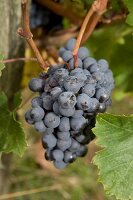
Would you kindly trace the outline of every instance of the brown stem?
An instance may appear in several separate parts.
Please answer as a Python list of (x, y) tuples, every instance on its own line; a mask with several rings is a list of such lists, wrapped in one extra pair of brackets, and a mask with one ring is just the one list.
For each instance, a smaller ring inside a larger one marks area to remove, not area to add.
[(38, 2), (46, 7), (58, 15), (65, 17), (66, 17), (74, 24), (80, 26), (82, 22), (82, 18), (77, 15), (72, 11), (70, 7), (69, 8), (65, 8), (61, 5), (53, 2), (54, 1), (48, 0), (37, 0)]
[(88, 24), (87, 25), (86, 30), (81, 41), (81, 44), (85, 43), (86, 41), (92, 33), (94, 30), (96, 26), (99, 21), (100, 17), (100, 15), (98, 15), (95, 13), (94, 13), (91, 18)]
[(0, 61), (5, 64), (19, 61), (37, 61), (37, 59), (35, 58), (15, 58), (11, 59), (8, 59)]
[[(77, 65), (77, 61), (78, 55), (77, 57), (79, 47), (80, 47), (81, 42), (85, 32), (87, 25), (89, 22), (90, 20), (90, 30), (87, 31), (91, 34), (95, 27), (101, 15), (102, 15), (106, 8), (108, 0), (96, 0), (92, 5), (84, 20), (79, 33), (75, 46), (73, 51), (74, 61), (75, 68)], [(95, 16), (93, 20), (91, 21), (93, 15)]]
[(28, 3), (27, 0), (21, 0), (21, 5), (23, 20), (23, 27), (18, 29), (18, 34), (25, 38), (29, 45), (32, 49), (37, 59), (39, 64), (42, 69), (47, 69), (48, 67), (48, 66), (44, 61), (35, 43), (33, 39), (33, 36), (30, 30), (29, 21), (29, 15), (27, 9), (28, 11), (27, 4)]

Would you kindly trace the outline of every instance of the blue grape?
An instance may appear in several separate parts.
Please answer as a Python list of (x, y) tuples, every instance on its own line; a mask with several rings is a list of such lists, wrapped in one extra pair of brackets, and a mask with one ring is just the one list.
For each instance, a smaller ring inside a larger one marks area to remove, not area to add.
[(74, 114), (71, 116), (74, 118), (80, 118), (83, 114), (83, 110), (75, 110)]
[(69, 140), (64, 140), (58, 139), (57, 142), (57, 146), (60, 150), (64, 151), (70, 147), (72, 142), (71, 138), (67, 139)]
[(101, 59), (98, 61), (98, 65), (100, 69), (102, 72), (106, 72), (107, 71), (109, 66), (107, 61), (105, 59)]
[(42, 141), (43, 139), (43, 143), (47, 146), (46, 147), (51, 149), (55, 147), (57, 142), (57, 141), (56, 137), (52, 134), (46, 134), (46, 132), (43, 136)]
[(71, 50), (69, 51), (73, 51), (74, 48), (76, 43), (76, 39), (72, 38), (68, 40), (66, 44), (66, 49)]
[(78, 142), (74, 139), (72, 139), (72, 142), (70, 148), (69, 146), (69, 151), (73, 152), (73, 153), (79, 150), (80, 146), (80, 143)]
[(64, 154), (64, 159), (65, 163), (73, 163), (76, 159), (76, 154), (69, 151), (65, 151)]
[(63, 47), (62, 46), (59, 50), (59, 56), (63, 57), (62, 56), (62, 54), (67, 50)]
[(28, 110), (25, 114), (25, 118), (26, 122), (30, 124), (34, 124), (34, 121), (31, 117), (31, 110)]
[(96, 93), (96, 98), (100, 101), (98, 102), (102, 102), (101, 103), (109, 99), (109, 96), (108, 91), (105, 90), (107, 89), (101, 88), (97, 90)]
[[(73, 58), (67, 63), (69, 63), (70, 69), (74, 69), (75, 68), (74, 63), (74, 58)], [(83, 64), (81, 59), (79, 57), (77, 60), (77, 68), (82, 68), (82, 66)]]
[(78, 157), (83, 157), (87, 154), (88, 150), (88, 148), (84, 145), (80, 145), (80, 147), (78, 151), (77, 150), (76, 154)]
[(64, 51), (62, 54), (62, 57), (65, 62), (67, 62), (71, 59), (73, 58), (72, 52), (70, 51), (66, 51), (68, 50)]
[(71, 118), (70, 123), (70, 127), (71, 125), (72, 130), (78, 131), (82, 129), (83, 129), (87, 122), (87, 120), (82, 116), (78, 118)]
[(60, 105), (59, 107), (59, 111), (63, 116), (67, 117), (71, 117), (74, 113), (75, 112), (75, 108), (70, 108), (66, 109), (61, 107)]
[(78, 57), (82, 60), (83, 60), (89, 56), (89, 52), (87, 48), (85, 47), (80, 47), (78, 51)]
[(34, 126), (36, 131), (41, 132), (39, 133), (44, 133), (46, 131), (46, 127), (43, 122), (42, 120), (38, 122), (35, 122)]
[(58, 169), (62, 169), (66, 167), (67, 165), (65, 162), (61, 161), (54, 161), (53, 163), (56, 168)]
[(31, 110), (31, 117), (33, 120), (33, 121), (37, 122), (42, 120), (43, 119), (45, 114), (44, 110), (40, 107), (39, 106), (34, 108)]
[(53, 110), (55, 114), (60, 116), (61, 114), (59, 110), (59, 104), (56, 100), (53, 105)]
[(83, 68), (85, 69), (89, 69), (89, 68), (92, 64), (96, 63), (96, 60), (95, 59), (91, 57), (86, 57), (88, 58), (84, 59), (83, 64)]
[(53, 106), (53, 100), (51, 96), (52, 95), (48, 95), (48, 94), (44, 96), (42, 100), (43, 100), (43, 108), (47, 110), (51, 110)]
[(91, 65), (89, 69), (90, 72), (93, 73), (99, 71), (100, 71), (100, 69), (97, 63), (95, 63)]
[(58, 99), (59, 95), (62, 93), (62, 89), (59, 87), (54, 87), (53, 89), (52, 87), (51, 93), (50, 91), (51, 96), (54, 101)]
[(29, 87), (31, 91), (35, 92), (39, 92), (43, 90), (44, 83), (43, 79), (39, 78), (32, 78), (29, 83)]
[(64, 156), (64, 154), (61, 150), (57, 149), (56, 149), (52, 151), (52, 155), (54, 160), (58, 161), (62, 161)]
[(46, 152), (45, 153), (45, 159), (49, 161), (53, 161), (53, 158), (51, 149), (47, 148)]
[(74, 76), (69, 76), (65, 78), (64, 81), (64, 88), (68, 91), (70, 91), (74, 93), (77, 93), (83, 85), (83, 80), (81, 80), (81, 79)]
[(57, 132), (57, 137), (62, 140), (68, 140), (70, 137), (70, 132), (68, 131), (64, 132), (66, 131), (61, 131), (63, 132)]
[(51, 128), (55, 128), (59, 126), (60, 122), (60, 117), (58, 116), (53, 112), (48, 112), (50, 113), (47, 113), (44, 119), (44, 122), (47, 127)]
[(37, 107), (38, 106), (42, 107), (42, 99), (39, 97), (34, 97), (31, 102), (32, 107)]
[(95, 112), (98, 110), (99, 106), (99, 101), (95, 98), (91, 98), (90, 105), (90, 106), (87, 111), (88, 112), (92, 112), (90, 113)]
[(76, 102), (76, 96), (71, 92), (64, 92), (60, 94), (58, 100), (58, 101), (62, 108), (67, 108), (65, 109), (72, 108), (75, 106)]
[(77, 96), (77, 107), (82, 110), (88, 110), (90, 106), (91, 99), (87, 94), (83, 93)]
[(60, 124), (58, 128), (59, 128), (60, 131), (65, 131), (66, 132), (70, 130), (70, 125), (69, 118), (65, 117), (62, 117), (60, 120)]
[(89, 97), (93, 97), (95, 93), (95, 85), (93, 84), (86, 84), (86, 86), (85, 84), (83, 88), (82, 86), (82, 93), (84, 93), (88, 95)]

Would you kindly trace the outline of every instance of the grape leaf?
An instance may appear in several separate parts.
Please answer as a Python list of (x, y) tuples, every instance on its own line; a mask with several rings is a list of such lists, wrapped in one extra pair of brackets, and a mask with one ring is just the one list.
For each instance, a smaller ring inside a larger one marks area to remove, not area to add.
[(129, 13), (127, 16), (126, 22), (130, 25), (133, 26), (133, 1), (131, 0), (124, 0), (124, 2), (128, 9)]
[(20, 92), (16, 92), (18, 93), (15, 93), (13, 101), (13, 106), (15, 111), (17, 108), (18, 108), (22, 101), (21, 93)]
[(20, 123), (15, 118), (14, 112), (10, 112), (8, 109), (7, 98), (4, 93), (0, 93), (0, 152), (4, 152), (7, 153), (12, 152), (16, 153), (16, 154), (21, 156), (23, 154), (26, 147), (26, 143), (24, 130), (23, 129)]
[(126, 200), (132, 200), (133, 198), (133, 115), (129, 116), (119, 116), (108, 114), (100, 114), (97, 118), (96, 126), (93, 130), (95, 134), (97, 137), (96, 144), (101, 146), (103, 149), (97, 153), (95, 157), (94, 158), (94, 164), (98, 166), (99, 170), (99, 180), (104, 186), (106, 193), (110, 196), (115, 195), (117, 199)]
[(0, 55), (0, 77), (2, 75), (2, 71), (5, 67), (4, 63), (2, 62), (3, 58), (4, 57)]

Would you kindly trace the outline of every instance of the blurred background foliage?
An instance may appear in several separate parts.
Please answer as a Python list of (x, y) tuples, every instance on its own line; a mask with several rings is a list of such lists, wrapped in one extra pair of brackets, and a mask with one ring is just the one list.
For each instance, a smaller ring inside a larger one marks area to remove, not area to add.
[[(28, 81), (33, 77), (37, 76), (40, 71), (36, 63), (32, 61), (25, 64), (22, 83), (22, 89), (23, 101), (26, 102), (23, 108), (19, 109), (19, 114), (26, 131), (28, 142), (28, 148), (22, 159), (15, 156), (12, 165), (12, 174), (10, 178), (11, 186), (10, 192), (16, 196), (13, 197), (9, 194), (5, 199), (22, 200), (51, 200), (49, 199), (57, 200), (65, 199), (78, 200), (115, 200), (115, 197), (109, 198), (105, 196), (102, 185), (97, 182), (97, 173), (98, 171), (92, 163), (92, 157), (98, 149), (93, 141), (89, 146), (89, 154), (84, 158), (78, 160), (66, 169), (61, 171), (54, 169), (51, 163), (44, 160), (44, 153), (42, 147), (41, 148), (40, 136), (35, 133), (35, 131), (24, 122), (23, 116), (28, 107), (30, 92), (27, 88)], [(124, 4), (124, 1), (118, 0), (110, 0), (108, 11), (104, 14), (103, 21), (99, 23), (91, 37), (87, 40), (85, 44), (89, 49), (93, 57), (97, 59), (103, 58), (108, 60), (114, 75), (116, 87), (112, 95), (113, 99), (112, 107), (107, 111), (116, 114), (131, 114), (133, 109), (133, 85), (132, 81), (133, 73), (133, 27), (125, 23), (125, 19), (122, 12), (127, 13), (127, 8)], [(40, 49), (43, 56), (50, 64), (55, 64), (59, 62), (58, 55), (58, 48), (65, 43), (68, 38), (77, 36), (79, 28), (72, 24), (68, 18), (62, 17), (62, 26), (61, 30), (47, 30), (45, 26), (43, 27), (40, 26), (32, 29), (37, 44)], [(64, 7), (71, 8), (74, 13), (78, 13), (80, 17), (83, 17), (94, 0), (65, 0), (58, 3)], [(26, 53), (26, 57), (33, 57), (32, 51), (27, 48)], [(113, 16), (122, 16), (119, 20), (113, 20)], [(104, 21), (108, 21), (109, 19), (113, 21), (109, 23), (104, 23)]]

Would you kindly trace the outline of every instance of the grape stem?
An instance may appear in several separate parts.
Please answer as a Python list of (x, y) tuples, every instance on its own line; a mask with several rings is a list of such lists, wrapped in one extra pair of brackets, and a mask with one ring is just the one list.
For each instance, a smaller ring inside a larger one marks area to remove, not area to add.
[(23, 27), (19, 28), (18, 31), (17, 31), (20, 36), (24, 37), (33, 51), (41, 68), (44, 70), (46, 70), (48, 67), (47, 63), (45, 62), (44, 61), (35, 43), (33, 39), (33, 36), (30, 30), (29, 19), (29, 15), (27, 6), (28, 4), (28, 0), (21, 0), (21, 6), (23, 21)]
[(15, 58), (11, 59), (7, 59), (0, 61), (5, 64), (19, 61), (33, 61), (37, 62), (37, 59), (35, 58)]
[(105, 11), (107, 6), (108, 0), (95, 0), (87, 14), (84, 20), (78, 35), (76, 43), (73, 51), (74, 63), (75, 67), (77, 67), (78, 50), (79, 48), (85, 33), (85, 31), (87, 27), (88, 24), (88, 28), (86, 36), (85, 34), (86, 39), (90, 36), (99, 20), (102, 15)]

